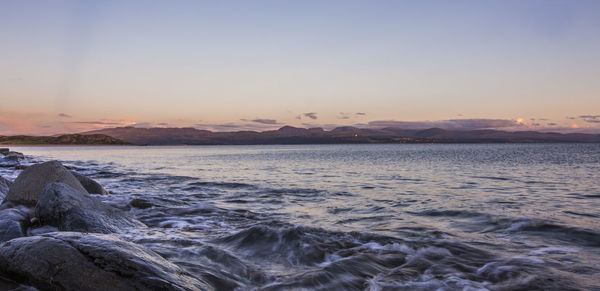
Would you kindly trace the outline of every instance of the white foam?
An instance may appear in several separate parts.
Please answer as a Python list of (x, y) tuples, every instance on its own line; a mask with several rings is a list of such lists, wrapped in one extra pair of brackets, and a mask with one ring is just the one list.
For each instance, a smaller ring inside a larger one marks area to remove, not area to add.
[(554, 247), (548, 247), (533, 251), (529, 253), (529, 255), (534, 256), (541, 256), (549, 254), (560, 254), (575, 253), (579, 252), (576, 250), (571, 248), (561, 247), (556, 247), (552, 246)]

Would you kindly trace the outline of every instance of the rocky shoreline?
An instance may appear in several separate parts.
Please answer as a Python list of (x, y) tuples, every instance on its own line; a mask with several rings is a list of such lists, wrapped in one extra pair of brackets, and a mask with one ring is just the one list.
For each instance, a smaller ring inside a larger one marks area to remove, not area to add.
[(193, 276), (146, 247), (119, 238), (115, 233), (123, 229), (147, 227), (125, 211), (103, 203), (97, 195), (111, 195), (97, 182), (83, 175), (70, 171), (56, 160), (27, 166), (23, 154), (0, 148), (0, 167), (12, 167), (23, 170), (13, 182), (0, 176), (0, 269), (0, 290), (208, 290), (213, 289), (209, 284)]

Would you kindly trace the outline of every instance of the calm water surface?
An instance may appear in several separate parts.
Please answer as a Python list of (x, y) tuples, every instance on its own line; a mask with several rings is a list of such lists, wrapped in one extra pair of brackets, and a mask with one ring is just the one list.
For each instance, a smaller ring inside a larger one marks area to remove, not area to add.
[[(420, 145), (342, 145), (121, 147), (13, 147), (29, 156), (32, 162), (56, 159), (102, 183), (113, 195), (103, 197), (104, 201), (133, 213), (150, 228), (124, 230), (121, 236), (151, 248), (219, 289), (368, 289), (372, 290), (503, 289), (600, 289), (600, 144), (520, 144)], [(3, 169), (1, 175), (14, 178), (19, 172)]]

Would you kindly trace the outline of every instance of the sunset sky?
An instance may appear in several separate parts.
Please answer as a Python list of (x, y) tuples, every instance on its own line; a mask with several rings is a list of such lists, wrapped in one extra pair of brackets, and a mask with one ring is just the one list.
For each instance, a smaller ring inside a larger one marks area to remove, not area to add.
[(512, 130), (570, 131), (600, 133), (600, 0), (431, 1), (79, 1), (4, 1), (0, 5), (0, 134), (50, 134), (78, 132), (106, 127), (125, 126), (193, 127), (220, 131), (273, 129), (285, 125), (330, 128), (341, 125), (368, 127), (396, 126), (408, 128), (442, 127), (456, 129), (489, 128)]

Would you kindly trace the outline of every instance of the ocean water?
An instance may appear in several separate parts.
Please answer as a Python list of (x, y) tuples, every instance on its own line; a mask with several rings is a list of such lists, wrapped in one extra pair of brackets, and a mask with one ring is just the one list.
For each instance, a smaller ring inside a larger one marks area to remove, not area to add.
[[(28, 156), (31, 163), (55, 159), (103, 184), (112, 194), (101, 198), (106, 202), (132, 213), (149, 228), (123, 229), (119, 236), (146, 246), (218, 289), (303, 290), (531, 290), (539, 289), (600, 290), (600, 144), (416, 144), (412, 145), (353, 145), (110, 147), (14, 147)], [(2, 176), (14, 179), (20, 171), (0, 169)]]

